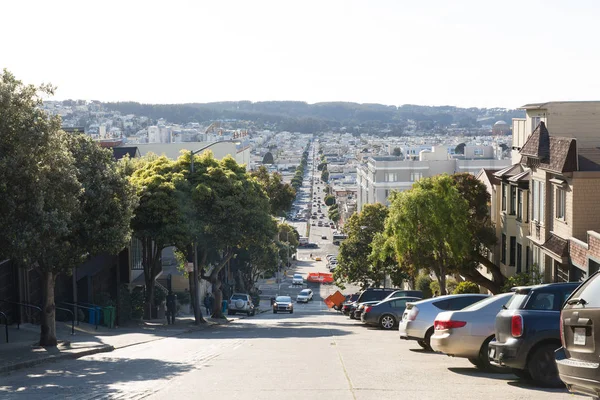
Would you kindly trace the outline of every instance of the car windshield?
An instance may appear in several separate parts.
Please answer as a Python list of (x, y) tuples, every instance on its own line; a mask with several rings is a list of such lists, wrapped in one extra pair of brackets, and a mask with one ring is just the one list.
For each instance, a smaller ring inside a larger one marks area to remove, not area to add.
[(523, 302), (527, 299), (528, 295), (529, 294), (523, 294), (515, 293), (509, 300), (506, 304), (505, 307), (510, 310), (515, 310), (521, 308)]
[(242, 294), (234, 294), (231, 299), (234, 300), (246, 300), (247, 298), (247, 296)]
[(475, 303), (463, 309), (463, 311), (474, 311), (482, 309), (488, 306), (493, 307), (497, 306), (498, 310), (509, 301), (513, 293), (502, 293), (504, 294), (499, 294), (485, 299)]
[(300, 295), (308, 295), (309, 293), (309, 291), (307, 290), (302, 290), (300, 293)]
[(276, 297), (276, 302), (291, 302), (291, 298), (288, 296), (280, 296)]
[(297, 278), (302, 278), (302, 276), (298, 274), (296, 274), (292, 277)]

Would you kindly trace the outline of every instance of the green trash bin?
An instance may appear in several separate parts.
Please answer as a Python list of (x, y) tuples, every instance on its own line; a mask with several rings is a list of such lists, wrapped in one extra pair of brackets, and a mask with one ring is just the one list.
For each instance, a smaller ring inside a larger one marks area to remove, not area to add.
[(115, 325), (116, 313), (115, 307), (111, 306), (108, 306), (103, 308), (103, 318), (105, 326), (112, 329)]

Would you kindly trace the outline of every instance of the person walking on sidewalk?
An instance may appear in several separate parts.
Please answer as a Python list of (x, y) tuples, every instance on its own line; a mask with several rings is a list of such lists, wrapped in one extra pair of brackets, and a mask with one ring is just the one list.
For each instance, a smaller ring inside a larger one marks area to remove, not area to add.
[(207, 316), (211, 316), (212, 314), (212, 306), (213, 300), (212, 302), (212, 297), (211, 293), (207, 293), (204, 300), (204, 304), (206, 309), (206, 314)]
[(169, 292), (166, 298), (167, 314), (167, 323), (170, 324), (174, 324), (175, 322), (176, 306), (176, 297), (170, 289)]

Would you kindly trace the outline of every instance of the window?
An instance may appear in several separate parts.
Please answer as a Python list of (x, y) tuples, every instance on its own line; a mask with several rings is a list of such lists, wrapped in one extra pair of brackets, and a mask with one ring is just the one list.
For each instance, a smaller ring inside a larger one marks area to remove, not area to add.
[(449, 303), (448, 310), (460, 310), (486, 298), (487, 297), (481, 296), (461, 296), (456, 298), (450, 299), (448, 301)]
[(422, 178), (422, 173), (418, 172), (411, 172), (411, 178), (410, 176), (411, 182), (413, 182), (417, 181)]
[(517, 193), (517, 219), (521, 221), (523, 220), (523, 208), (524, 198), (524, 194), (523, 190), (519, 189)]
[(538, 116), (534, 116), (536, 117), (531, 117), (531, 132), (532, 132), (536, 129), (539, 124), (541, 120), (542, 119)]
[(396, 182), (397, 180), (397, 174), (395, 173), (384, 173), (384, 181), (387, 182)]
[(504, 264), (506, 264), (506, 235), (504, 234), (502, 234), (501, 246), (501, 262)]
[(386, 189), (385, 192), (385, 199), (387, 200), (389, 198), (390, 190)]
[(564, 220), (565, 219), (566, 197), (566, 192), (564, 189), (560, 188), (556, 188), (556, 201), (555, 199), (556, 205), (555, 203), (556, 211), (556, 218)]
[(600, 275), (597, 276), (589, 280), (577, 289), (574, 296), (586, 300), (586, 308), (589, 307), (598, 308), (600, 305)]
[(533, 185), (532, 189), (533, 193), (532, 212), (532, 220), (542, 223), (544, 222), (544, 182), (533, 180)]
[(511, 266), (515, 266), (516, 246), (516, 237), (512, 236), (510, 238), (510, 261), (509, 265)]
[(403, 309), (407, 306), (406, 305), (407, 300), (397, 300), (390, 302), (391, 307), (394, 308)]
[(514, 185), (510, 185), (510, 208), (509, 212), (511, 215), (515, 215), (516, 209), (516, 202), (517, 190), (515, 186)]
[(506, 211), (507, 203), (507, 188), (506, 184), (503, 183), (502, 186), (502, 194), (501, 205), (501, 209), (502, 211)]
[(535, 293), (529, 301), (526, 308), (532, 310), (553, 310), (554, 306), (555, 294), (551, 293), (537, 292), (539, 293)]
[(516, 258), (517, 256), (516, 263), (516, 273), (520, 273), (522, 269), (522, 245), (519, 243), (517, 243), (517, 253)]
[(484, 154), (484, 150), (481, 148), (475, 148), (473, 152), (474, 156), (483, 156)]

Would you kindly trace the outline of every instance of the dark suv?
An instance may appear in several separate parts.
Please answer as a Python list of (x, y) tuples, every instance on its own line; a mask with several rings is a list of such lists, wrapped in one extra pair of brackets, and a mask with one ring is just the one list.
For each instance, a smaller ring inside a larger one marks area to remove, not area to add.
[(510, 367), (518, 377), (526, 379), (532, 378), (538, 384), (551, 387), (558, 387), (562, 385), (557, 372), (554, 360), (554, 352), (561, 346), (559, 330), (560, 311), (565, 301), (580, 283), (557, 283), (513, 288), (514, 294), (508, 302), (496, 316), (495, 329), (495, 339), (489, 343), (489, 356), (491, 363), (500, 366)]
[(600, 340), (600, 273), (596, 272), (577, 288), (567, 300), (562, 310), (560, 323), (562, 347), (555, 354), (557, 366), (560, 378), (570, 391), (584, 393), (592, 396), (596, 399), (600, 398), (600, 348), (598, 344)]
[[(386, 298), (390, 294), (398, 290), (399, 289), (393, 288), (368, 288), (361, 292), (358, 298), (349, 308), (349, 315), (351, 319), (356, 319), (354, 311), (355, 312), (361, 303), (369, 302), (374, 301), (380, 301)], [(357, 317), (360, 318), (360, 316)]]

